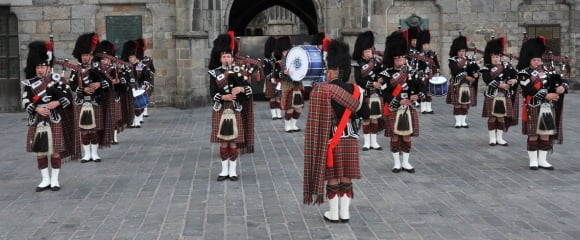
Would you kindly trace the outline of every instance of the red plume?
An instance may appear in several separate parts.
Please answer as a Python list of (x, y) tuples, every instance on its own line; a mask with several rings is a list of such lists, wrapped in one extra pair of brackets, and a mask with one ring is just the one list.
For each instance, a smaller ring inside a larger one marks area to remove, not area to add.
[(505, 37), (500, 37), (499, 40), (500, 38), (501, 49), (501, 53), (505, 53), (506, 40)]
[(99, 42), (99, 38), (98, 34), (94, 33), (91, 39), (91, 43), (90, 48), (91, 53), (94, 52)]
[(147, 48), (147, 44), (145, 39), (143, 38), (138, 39), (136, 40), (137, 44), (143, 51), (144, 52), (145, 52)]
[(328, 38), (324, 37), (322, 41), (322, 51), (327, 51), (330, 44), (332, 40)]
[(45, 46), (47, 50), (48, 51), (53, 51), (53, 43), (49, 41), (47, 41), (45, 42)]
[(542, 42), (545, 47), (547, 44), (547, 38), (546, 40), (545, 36), (541, 35), (537, 37), (542, 41)]
[(232, 52), (233, 51), (234, 51), (236, 47), (235, 38), (235, 34), (233, 30), (228, 31), (227, 33), (230, 37), (230, 46), (229, 46)]
[(401, 30), (402, 33), (407, 43), (409, 43), (409, 34), (408, 29), (403, 29), (405, 30)]

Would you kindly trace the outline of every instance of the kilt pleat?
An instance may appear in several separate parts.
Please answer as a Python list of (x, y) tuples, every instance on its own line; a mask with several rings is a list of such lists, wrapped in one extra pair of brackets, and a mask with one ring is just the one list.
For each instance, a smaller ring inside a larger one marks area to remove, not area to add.
[(326, 179), (335, 178), (339, 178), (344, 177), (354, 179), (360, 179), (361, 177), (359, 162), (358, 139), (353, 138), (350, 137), (346, 138), (341, 138), (340, 141), (334, 150), (334, 168), (326, 168)]

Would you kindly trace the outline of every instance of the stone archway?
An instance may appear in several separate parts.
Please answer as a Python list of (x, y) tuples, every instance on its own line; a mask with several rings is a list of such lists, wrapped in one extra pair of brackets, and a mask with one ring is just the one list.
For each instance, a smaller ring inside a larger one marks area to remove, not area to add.
[(241, 36), (245, 35), (245, 29), (252, 19), (261, 12), (273, 6), (280, 6), (287, 9), (298, 16), (306, 25), (310, 35), (318, 32), (318, 11), (312, 0), (257, 0), (250, 2), (237, 0), (233, 2), (229, 10), (228, 19), (229, 19), (228, 23), (229, 29), (234, 30), (236, 36)]

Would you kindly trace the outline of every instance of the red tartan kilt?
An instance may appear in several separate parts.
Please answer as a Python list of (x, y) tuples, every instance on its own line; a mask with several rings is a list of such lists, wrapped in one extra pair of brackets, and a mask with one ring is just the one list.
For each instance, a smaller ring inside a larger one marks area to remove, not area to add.
[[(388, 137), (392, 137), (394, 134), (394, 126), (396, 119), (396, 111), (392, 111), (389, 117), (384, 117), (385, 123), (385, 129), (384, 136)], [(413, 133), (410, 135), (414, 137), (419, 136), (419, 120), (417, 112), (415, 108), (412, 107), (410, 108), (411, 112), (413, 132)]]
[(122, 92), (121, 95), (121, 111), (122, 125), (129, 126), (133, 125), (133, 120), (135, 115), (134, 102), (134, 97), (128, 92)]
[(27, 135), (26, 148), (26, 152), (33, 152), (32, 149), (34, 143), (34, 139), (38, 122), (43, 120), (50, 123), (51, 130), (52, 134), (53, 150), (54, 153), (60, 153), (66, 150), (64, 142), (64, 139), (62, 127), (62, 122), (54, 123), (50, 122), (49, 117), (43, 117), (39, 115), (37, 120), (33, 124), (29, 126)]
[(281, 107), (282, 110), (294, 109), (292, 107), (292, 91), (297, 90), (301, 91), (302, 92), (303, 102), (304, 100), (304, 90), (303, 86), (301, 82), (298, 82), (298, 85), (296, 86), (293, 85), (293, 81), (289, 80), (283, 80), (282, 85)]
[(264, 91), (265, 97), (269, 99), (272, 98), (276, 97), (276, 94), (275, 89), (276, 83), (272, 83), (268, 78), (264, 83)]
[(352, 179), (360, 179), (361, 177), (360, 169), (359, 164), (358, 139), (353, 138), (349, 137), (350, 138), (341, 138), (338, 144), (334, 150), (334, 168), (326, 168), (325, 175), (325, 179), (335, 178), (339, 178), (344, 177)]
[(214, 111), (212, 108), (212, 130), (210, 140), (210, 142), (216, 143), (227, 142), (240, 143), (244, 143), (244, 138), (245, 130), (243, 122), (244, 120), (242, 117), (240, 112), (234, 110), (235, 116), (237, 123), (238, 133), (238, 137), (233, 140), (227, 141), (220, 139), (217, 137), (219, 129), (219, 125), (222, 114), (226, 108), (234, 109), (232, 102), (226, 102), (222, 104), (222, 108), (218, 111)]
[(115, 127), (122, 127), (123, 123), (122, 112), (121, 100), (119, 98), (119, 101), (115, 101), (112, 106), (113, 108), (113, 112)]
[[(79, 129), (82, 131), (99, 131), (104, 129), (104, 120), (103, 109), (103, 105), (99, 105), (97, 106), (93, 105), (93, 110), (94, 110), (96, 126), (94, 129), (89, 130)], [(77, 110), (79, 114), (80, 115), (76, 117), (79, 119), (81, 118), (81, 114), (82, 104), (80, 105), (74, 105), (78, 108)], [(76, 123), (79, 124), (79, 122)]]
[(475, 89), (472, 87), (468, 88), (470, 89), (470, 98), (471, 104), (459, 104), (459, 91), (461, 84), (455, 85), (450, 84), (448, 88), (448, 93), (446, 99), (446, 103), (449, 104), (453, 105), (472, 106), (476, 106), (477, 102), (477, 97)]
[[(522, 121), (522, 131), (523, 135), (537, 135), (538, 121), (540, 107), (530, 107), (528, 104), (528, 121)], [(552, 113), (555, 117), (555, 112), (553, 107), (552, 109)], [(559, 126), (557, 130), (558, 132), (562, 131), (562, 130)]]
[[(491, 117), (493, 117), (492, 113), (493, 97), (484, 97), (484, 100), (482, 112), (482, 117), (486, 118)], [(512, 100), (510, 97), (505, 97), (506, 105), (506, 118), (512, 118), (515, 116), (514, 111)]]

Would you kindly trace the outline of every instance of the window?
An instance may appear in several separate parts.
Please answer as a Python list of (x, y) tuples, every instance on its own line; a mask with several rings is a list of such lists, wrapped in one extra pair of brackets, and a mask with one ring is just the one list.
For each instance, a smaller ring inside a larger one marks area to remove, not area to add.
[(560, 55), (561, 51), (561, 27), (558, 25), (529, 25), (527, 28), (527, 33), (530, 38), (534, 38), (541, 35), (546, 38), (547, 51), (552, 51), (556, 55)]
[(7, 79), (19, 79), (19, 49), (18, 36), (17, 25), (18, 27), (17, 19), (15, 15), (10, 13), (9, 7), (0, 7), (0, 79), (4, 80)]

